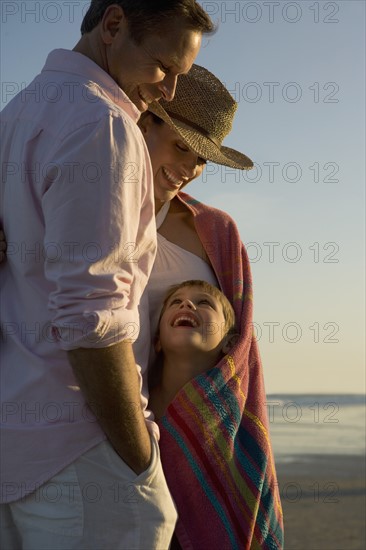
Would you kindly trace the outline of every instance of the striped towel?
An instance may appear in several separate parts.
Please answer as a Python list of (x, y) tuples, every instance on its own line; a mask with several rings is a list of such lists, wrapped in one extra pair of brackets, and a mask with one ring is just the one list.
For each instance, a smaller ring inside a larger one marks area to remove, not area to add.
[(198, 234), (215, 271), (222, 289), (234, 306), (240, 338), (230, 353), (216, 367), (192, 380), (180, 390), (159, 423), (161, 433), (160, 446), (163, 466), (169, 487), (177, 506), (179, 517), (176, 529), (176, 535), (183, 550), (195, 550), (276, 549), (283, 548), (283, 520), (275, 469), (269, 436), (265, 392), (260, 358), (252, 327), (252, 287), (249, 261), (235, 224), (227, 214), (199, 202), (180, 192), (179, 198), (193, 213)]

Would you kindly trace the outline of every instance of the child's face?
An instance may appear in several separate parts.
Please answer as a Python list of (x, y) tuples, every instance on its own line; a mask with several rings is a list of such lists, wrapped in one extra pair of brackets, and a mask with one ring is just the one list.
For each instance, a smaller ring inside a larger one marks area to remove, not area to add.
[(225, 320), (222, 306), (219, 300), (206, 292), (201, 287), (187, 286), (177, 290), (169, 299), (160, 321), (159, 330), (159, 339), (157, 345), (157, 351), (180, 350), (185, 351), (192, 350), (217, 353), (221, 351), (221, 345), (226, 333)]

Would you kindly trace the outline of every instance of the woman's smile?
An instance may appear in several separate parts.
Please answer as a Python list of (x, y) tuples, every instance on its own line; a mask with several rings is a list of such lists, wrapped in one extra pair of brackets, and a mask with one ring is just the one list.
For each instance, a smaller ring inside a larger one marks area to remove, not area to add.
[(168, 181), (168, 182), (174, 190), (175, 189), (179, 188), (183, 183), (183, 179), (173, 172), (167, 168), (163, 166), (162, 168), (162, 172), (165, 177)]

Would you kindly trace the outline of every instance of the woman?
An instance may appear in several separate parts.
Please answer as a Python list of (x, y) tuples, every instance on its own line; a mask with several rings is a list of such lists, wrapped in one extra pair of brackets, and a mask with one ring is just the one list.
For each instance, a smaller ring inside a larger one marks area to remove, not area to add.
[(203, 279), (221, 288), (234, 306), (240, 339), (231, 352), (214, 369), (197, 377), (181, 389), (159, 422), (161, 455), (167, 481), (177, 506), (179, 518), (174, 543), (184, 549), (281, 548), (283, 543), (282, 515), (269, 436), (261, 362), (252, 330), (251, 276), (248, 258), (234, 222), (223, 212), (200, 203), (180, 190), (201, 173), (207, 160), (238, 169), (250, 169), (253, 164), (249, 157), (222, 145), (223, 138), (230, 132), (237, 104), (220, 81), (204, 68), (194, 65), (189, 73), (180, 77), (174, 101), (154, 103), (139, 123), (149, 149), (153, 169), (158, 241), (157, 256), (148, 286), (152, 333), (155, 333), (162, 298), (168, 287), (188, 279)]

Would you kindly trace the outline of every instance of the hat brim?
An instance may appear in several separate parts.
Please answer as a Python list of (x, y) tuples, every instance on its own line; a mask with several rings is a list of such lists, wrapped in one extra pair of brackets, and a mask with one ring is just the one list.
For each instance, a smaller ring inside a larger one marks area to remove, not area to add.
[(163, 107), (157, 102), (152, 102), (149, 106), (149, 111), (153, 113), (165, 122), (178, 133), (187, 146), (195, 152), (200, 157), (206, 160), (222, 165), (237, 169), (248, 170), (254, 167), (251, 159), (245, 155), (231, 148), (223, 146), (219, 147), (207, 137), (202, 134), (198, 130), (179, 120), (170, 117)]

